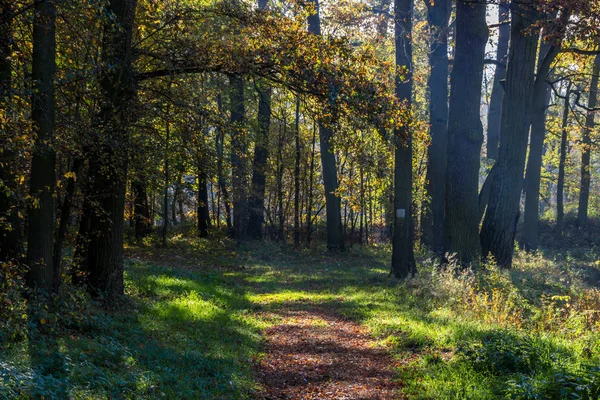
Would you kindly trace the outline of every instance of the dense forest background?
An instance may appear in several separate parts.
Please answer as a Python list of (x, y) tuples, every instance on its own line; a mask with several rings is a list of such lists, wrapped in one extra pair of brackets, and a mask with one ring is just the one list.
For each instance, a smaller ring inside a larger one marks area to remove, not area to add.
[[(579, 329), (597, 333), (599, 296), (595, 279), (600, 229), (600, 158), (598, 150), (598, 89), (600, 70), (600, 2), (583, 0), (455, 1), (447, 0), (289, 1), (103, 0), (0, 0), (0, 320), (0, 343), (10, 349), (27, 338), (36, 345), (80, 320), (66, 312), (89, 315), (89, 303), (108, 310), (136, 296), (126, 268), (132, 257), (154, 249), (163, 257), (188, 252), (176, 244), (185, 240), (207, 249), (199, 253), (218, 266), (228, 262), (229, 253), (264, 242), (276, 252), (351, 257), (352, 251), (376, 251), (393, 278), (415, 283), (415, 273), (458, 271), (443, 278), (450, 284), (463, 272), (483, 279), (490, 270), (503, 276), (539, 257), (554, 257), (557, 274), (572, 269), (561, 262), (574, 249), (581, 249), (580, 266), (586, 266), (586, 291), (566, 300), (544, 292), (544, 299), (564, 300), (558, 314), (577, 303), (588, 313)], [(6, 393), (36, 396), (7, 383)], [(581, 376), (600, 379), (580, 363)], [(485, 307), (513, 299), (491, 298)], [(557, 331), (563, 328), (547, 325), (543, 329)], [(599, 388), (590, 384), (588, 397)]]

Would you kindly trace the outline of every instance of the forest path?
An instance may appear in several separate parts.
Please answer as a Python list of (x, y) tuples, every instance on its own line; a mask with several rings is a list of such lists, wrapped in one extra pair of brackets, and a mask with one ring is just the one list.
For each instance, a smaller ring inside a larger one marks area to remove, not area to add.
[(254, 363), (254, 372), (261, 389), (254, 395), (256, 399), (365, 399), (381, 400), (405, 398), (400, 392), (401, 383), (397, 376), (398, 367), (402, 360), (395, 360), (390, 353), (389, 345), (372, 333), (362, 322), (369, 318), (372, 302), (377, 301), (365, 287), (369, 287), (376, 291), (381, 290), (387, 279), (387, 273), (378, 266), (366, 266), (363, 262), (374, 263), (374, 259), (362, 260), (352, 257), (308, 257), (304, 259), (296, 255), (285, 262), (285, 257), (266, 257), (247, 267), (242, 275), (250, 293), (249, 298), (255, 306), (254, 312), (256, 317), (263, 321), (264, 355)]
[(397, 392), (399, 385), (394, 378), (394, 362), (386, 348), (378, 343), (364, 326), (336, 314), (334, 310), (320, 307), (315, 307), (307, 310), (281, 309), (276, 315), (266, 316), (281, 319), (281, 322), (269, 328), (264, 332), (266, 337), (266, 354), (255, 367), (257, 376), (263, 388), (256, 398), (260, 399), (399, 399)]

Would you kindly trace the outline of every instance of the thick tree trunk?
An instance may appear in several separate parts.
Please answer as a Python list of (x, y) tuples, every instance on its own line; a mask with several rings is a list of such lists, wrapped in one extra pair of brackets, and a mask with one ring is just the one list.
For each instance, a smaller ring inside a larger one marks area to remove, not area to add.
[(55, 118), (55, 106), (54, 85), (56, 45), (55, 31), (56, 7), (54, 2), (38, 2), (34, 6), (33, 38), (32, 77), (33, 82), (32, 109), (32, 116), (35, 132), (35, 140), (31, 167), (30, 194), (34, 200), (34, 204), (29, 208), (29, 219), (27, 257), (27, 264), (30, 268), (27, 275), (27, 279), (30, 286), (48, 290), (52, 287), (54, 274), (53, 265), (55, 210), (54, 194), (56, 181), (56, 153), (53, 146)]
[[(264, 210), (264, 204), (267, 162), (269, 154), (268, 149), (269, 134), (271, 119), (271, 95), (272, 89), (263, 80), (258, 83), (258, 90), (259, 102), (257, 119), (258, 125), (258, 131), (255, 145), (251, 189), (248, 205), (248, 209), (249, 217), (247, 231), (248, 236), (252, 239), (259, 240), (263, 240)], [(268, 0), (258, 0), (259, 9), (265, 10), (268, 4)]]
[[(343, 231), (341, 216), (341, 203), (340, 198), (337, 193), (338, 187), (338, 181), (335, 155), (330, 143), (333, 133), (332, 129), (319, 123), (319, 135), (321, 159), (325, 194), (326, 206), (327, 240), (327, 246), (329, 250), (334, 251), (344, 250), (345, 246), (344, 242)], [(321, 35), (321, 30), (318, 0), (312, 0), (315, 7), (316, 13), (308, 17), (308, 31), (317, 35)]]
[[(21, 258), (22, 250), (21, 223), (18, 213), (18, 201), (16, 196), (17, 182), (16, 172), (13, 164), (16, 158), (16, 151), (11, 148), (15, 133), (11, 127), (5, 124), (0, 132), (0, 141), (2, 145), (0, 149), (0, 263)], [(12, 26), (11, 22), (12, 14), (12, 0), (0, 0), (0, 50), (0, 118), (4, 118), (9, 113), (11, 100), (11, 89), (12, 83), (11, 68)]]
[(559, 168), (557, 184), (557, 211), (556, 230), (559, 236), (563, 236), (564, 226), (564, 198), (565, 176), (566, 159), (567, 155), (568, 133), (568, 124), (570, 108), (571, 83), (569, 83), (566, 93), (562, 121), (561, 139), (559, 159)]
[(532, 105), (530, 147), (527, 165), (525, 184), (525, 204), (522, 231), (520, 241), (522, 247), (528, 250), (534, 250), (538, 248), (539, 198), (543, 152), (546, 131), (545, 129), (547, 108), (550, 100), (550, 87), (546, 81), (552, 63), (559, 52), (559, 48), (543, 43), (540, 47), (538, 71), (534, 87)]
[[(128, 163), (129, 127), (133, 113), (130, 106), (135, 101), (135, 84), (132, 63), (132, 34), (137, 0), (113, 0), (107, 7), (108, 13), (114, 15), (116, 19), (105, 22), (102, 49), (102, 63), (114, 67), (107, 68), (101, 80), (102, 98), (102, 108), (99, 118), (98, 128), (102, 130), (102, 134), (95, 138), (90, 155), (90, 187), (87, 194), (90, 200), (84, 210), (84, 218), (89, 218), (89, 236), (85, 260), (89, 289), (93, 295), (104, 294), (108, 300), (123, 293), (123, 238), (125, 197)], [(122, 29), (113, 29), (116, 22)]]
[[(394, 203), (395, 217), (394, 222), (392, 264), (390, 274), (397, 278), (402, 279), (416, 272), (416, 268), (413, 249), (412, 198), (412, 134), (409, 121), (394, 132), (396, 149), (395, 150), (394, 183)], [(395, 47), (396, 67), (398, 72), (395, 83), (395, 93), (397, 98), (407, 105), (407, 110), (411, 110), (412, 100), (412, 34), (413, 0), (395, 0)], [(403, 81), (399, 75), (403, 76)]]
[(248, 236), (252, 239), (259, 240), (263, 240), (264, 209), (266, 174), (267, 162), (269, 155), (268, 147), (269, 145), (269, 135), (271, 120), (271, 88), (266, 86), (264, 82), (260, 82), (258, 90), (259, 99), (258, 114), (258, 132), (255, 145), (253, 166), (252, 185), (249, 202), (249, 211)]
[(582, 141), (581, 170), (581, 174), (580, 191), (578, 209), (578, 225), (583, 226), (587, 225), (588, 215), (588, 209), (590, 192), (591, 174), (590, 169), (591, 149), (592, 145), (591, 134), (595, 124), (595, 111), (590, 111), (597, 107), (599, 75), (600, 73), (600, 55), (597, 55), (594, 62), (593, 73), (590, 85), (588, 103), (588, 110), (586, 118)]
[(429, 95), (430, 127), (431, 144), (428, 150), (427, 184), (426, 189), (430, 199), (430, 204), (423, 214), (422, 223), (423, 240), (437, 255), (443, 251), (444, 241), (445, 203), (446, 181), (447, 153), (448, 93), (448, 25), (451, 8), (451, 0), (439, 0), (431, 3), (426, 1), (428, 8), (428, 20), (430, 28), (430, 45), (429, 62), (431, 69), (428, 84)]
[(242, 78), (238, 76), (232, 76), (230, 79), (230, 121), (233, 129), (231, 141), (232, 187), (233, 213), (233, 233), (235, 238), (239, 241), (245, 238), (248, 216), (247, 189), (247, 174), (246, 165), (247, 141), (244, 131), (245, 105), (244, 94), (244, 82)]
[(501, 0), (499, 3), (499, 10), (498, 17), (499, 21), (498, 36), (498, 43), (496, 55), (496, 60), (504, 65), (496, 64), (495, 71), (487, 121), (487, 157), (496, 160), (498, 155), (498, 148), (501, 125), (502, 108), (502, 104), (504, 93), (501, 83), (506, 77), (506, 59), (508, 51), (510, 33), (509, 10), (509, 0)]
[(151, 232), (152, 227), (149, 208), (147, 190), (147, 181), (145, 177), (140, 177), (132, 183), (132, 188), (134, 196), (134, 227), (136, 240), (141, 240)]
[(452, 71), (448, 128), (448, 159), (446, 189), (446, 225), (445, 252), (457, 255), (458, 261), (464, 265), (479, 263), (481, 252), (479, 237), (478, 199), (480, 159), (480, 153), (483, 140), (483, 129), (480, 117), (480, 108), (485, 49), (488, 37), (488, 30), (486, 22), (486, 7), (484, 3), (477, 3), (458, 1), (456, 7), (456, 46), (454, 63)]
[(502, 121), (498, 159), (494, 168), (496, 169), (490, 195), (490, 199), (483, 222), (481, 240), (483, 255), (493, 255), (499, 265), (506, 268), (511, 266), (513, 253), (516, 224), (520, 213), (519, 208), (526, 155), (529, 134), (531, 103), (534, 84), (534, 76), (539, 38), (539, 31), (535, 26), (536, 14), (531, 4), (513, 1), (511, 5), (511, 18), (512, 22), (506, 85), (502, 111)]

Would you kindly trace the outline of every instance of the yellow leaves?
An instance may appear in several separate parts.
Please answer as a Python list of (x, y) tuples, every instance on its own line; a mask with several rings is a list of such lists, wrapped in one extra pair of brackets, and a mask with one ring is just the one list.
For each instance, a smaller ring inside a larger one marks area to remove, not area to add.
[(75, 181), (77, 180), (77, 176), (75, 172), (68, 172), (64, 174), (64, 177), (67, 179), (73, 179), (71, 180)]

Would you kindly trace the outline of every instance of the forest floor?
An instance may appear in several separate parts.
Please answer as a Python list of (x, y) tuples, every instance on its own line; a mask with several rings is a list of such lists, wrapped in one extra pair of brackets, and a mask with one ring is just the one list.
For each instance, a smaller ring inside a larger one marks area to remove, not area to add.
[(126, 248), (126, 299), (108, 310), (91, 301), (78, 289), (66, 287), (62, 298), (47, 309), (26, 316), (29, 334), (13, 343), (0, 345), (0, 398), (77, 398), (262, 399), (529, 399), (599, 398), (600, 392), (600, 266), (598, 249), (587, 246), (527, 254), (519, 251), (512, 271), (501, 271), (491, 265), (480, 271), (438, 271), (426, 254), (419, 254), (419, 275), (407, 282), (399, 283), (388, 277), (389, 247), (355, 247), (345, 254), (329, 254), (324, 249), (298, 250), (272, 242), (235, 244), (226, 239), (190, 239), (193, 235), (183, 232), (174, 235), (164, 249), (151, 242)]

